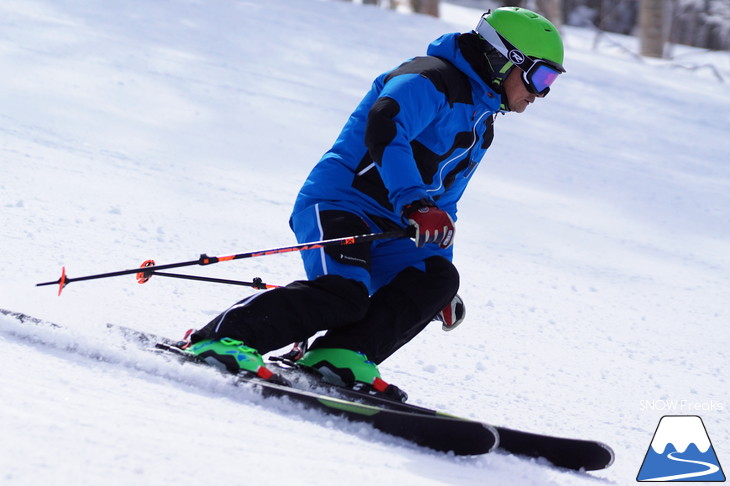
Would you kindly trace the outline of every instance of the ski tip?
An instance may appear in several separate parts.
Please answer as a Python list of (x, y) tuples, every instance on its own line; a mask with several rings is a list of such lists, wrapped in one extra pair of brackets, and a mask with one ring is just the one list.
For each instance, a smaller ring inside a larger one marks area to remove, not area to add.
[(615, 460), (615, 453), (613, 449), (608, 445), (604, 443), (598, 441), (598, 445), (605, 450), (608, 455), (609, 455), (609, 459), (607, 463), (601, 469), (607, 468), (611, 466), (614, 462)]

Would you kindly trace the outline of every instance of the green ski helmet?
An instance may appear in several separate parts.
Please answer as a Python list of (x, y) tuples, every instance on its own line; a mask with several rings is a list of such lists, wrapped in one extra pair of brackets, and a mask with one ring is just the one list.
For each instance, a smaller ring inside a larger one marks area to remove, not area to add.
[(518, 7), (501, 7), (483, 14), (475, 30), (478, 35), (497, 50), (508, 61), (501, 71), (505, 72), (515, 66), (522, 71), (525, 84), (532, 93), (544, 96), (549, 92), (550, 86), (558, 76), (565, 71), (562, 65), (564, 57), (563, 43), (557, 28), (546, 18), (530, 10)]

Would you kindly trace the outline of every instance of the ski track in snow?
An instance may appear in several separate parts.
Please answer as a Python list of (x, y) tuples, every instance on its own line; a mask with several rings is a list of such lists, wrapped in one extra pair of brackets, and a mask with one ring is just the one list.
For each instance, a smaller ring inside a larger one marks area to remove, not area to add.
[[(592, 32), (565, 27), (567, 72), (547, 98), (530, 106), (525, 114), (497, 117), (494, 140), (460, 206), (455, 258), (468, 311), (467, 322), (451, 334), (431, 326), (382, 366), (383, 377), (407, 390), (413, 403), (508, 427), (600, 440), (617, 450), (612, 468), (591, 474), (570, 473), (502, 453), (468, 459), (429, 452), (356, 424), (270, 403), (206, 370), (187, 369), (121, 345), (104, 325), (111, 321), (175, 338), (251, 293), (241, 288), (157, 278), (141, 286), (130, 277), (72, 283), (58, 299), (54, 288), (34, 285), (58, 278), (63, 265), (71, 277), (135, 267), (153, 257), (159, 264), (294, 244), (287, 222), (294, 196), (311, 167), (328, 148), (375, 76), (426, 50), (426, 44), (442, 33), (473, 28), (477, 11), (443, 3), (444, 21), (330, 0), (247, 0), (218, 4), (190, 0), (130, 1), (118, 4), (90, 1), (11, 0), (0, 4), (0, 58), (6, 74), (0, 78), (0, 306), (65, 325), (63, 330), (22, 327), (0, 316), (0, 482), (13, 486), (42, 484), (157, 484), (173, 482), (341, 484), (466, 485), (573, 485), (633, 483), (660, 416), (675, 411), (642, 409), (641, 400), (728, 404), (730, 257), (730, 138), (730, 90), (707, 72), (679, 70), (663, 59), (640, 62), (604, 41), (594, 50)], [(190, 273), (279, 284), (305, 277), (297, 254), (286, 254), (190, 269)], [(723, 410), (700, 412), (722, 464), (730, 454), (730, 423)], [(677, 47), (683, 58), (712, 63), (730, 80), (727, 55)], [(636, 52), (636, 39), (611, 36)]]

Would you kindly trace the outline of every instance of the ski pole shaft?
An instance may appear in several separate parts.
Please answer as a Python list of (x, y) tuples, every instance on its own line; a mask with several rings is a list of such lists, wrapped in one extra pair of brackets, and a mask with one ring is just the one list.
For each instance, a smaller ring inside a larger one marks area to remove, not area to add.
[[(216, 257), (203, 254), (196, 260), (144, 267), (143, 272), (153, 272), (196, 265), (207, 265), (227, 261), (292, 252), (303, 251), (328, 247), (349, 245), (370, 242), (378, 240), (402, 238), (415, 236), (413, 226), (396, 230), (380, 233), (372, 233), (298, 244), (289, 246)], [(59, 285), (59, 295), (65, 286), (73, 282), (83, 281), (127, 275), (140, 273), (139, 268), (111, 272), (72, 278), (67, 276), (64, 267), (60, 278), (55, 281), (39, 283), (35, 286)]]
[[(283, 247), (218, 257), (209, 257), (206, 255), (201, 255), (199, 262), (200, 265), (204, 265), (227, 261), (292, 252), (316, 249), (332, 246), (342, 246), (370, 242), (378, 240), (399, 238), (415, 236), (415, 230), (411, 227), (402, 229), (380, 233), (374, 233), (344, 237)], [(154, 266), (149, 268), (153, 270), (157, 270)]]
[(278, 285), (266, 284), (259, 278), (254, 278), (252, 282), (215, 278), (193, 275), (176, 274), (164, 272), (150, 272), (148, 277), (155, 276), (161, 276), (182, 279), (206, 282), (213, 283), (217, 283), (250, 287), (261, 290), (266, 289), (270, 289), (279, 287)]

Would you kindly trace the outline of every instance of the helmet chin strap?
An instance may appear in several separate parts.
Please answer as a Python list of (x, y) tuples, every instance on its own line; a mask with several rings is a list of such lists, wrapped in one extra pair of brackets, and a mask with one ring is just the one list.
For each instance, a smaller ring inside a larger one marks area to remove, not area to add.
[(502, 68), (499, 72), (498, 79), (500, 84), (500, 88), (499, 90), (501, 98), (501, 103), (500, 110), (507, 112), (511, 111), (508, 100), (507, 94), (504, 85), (505, 80), (516, 66), (512, 63), (508, 61)]
[(509, 106), (508, 100), (506, 94), (503, 93), (501, 96), (501, 103), (500, 108), (501, 112), (510, 112), (512, 111)]

